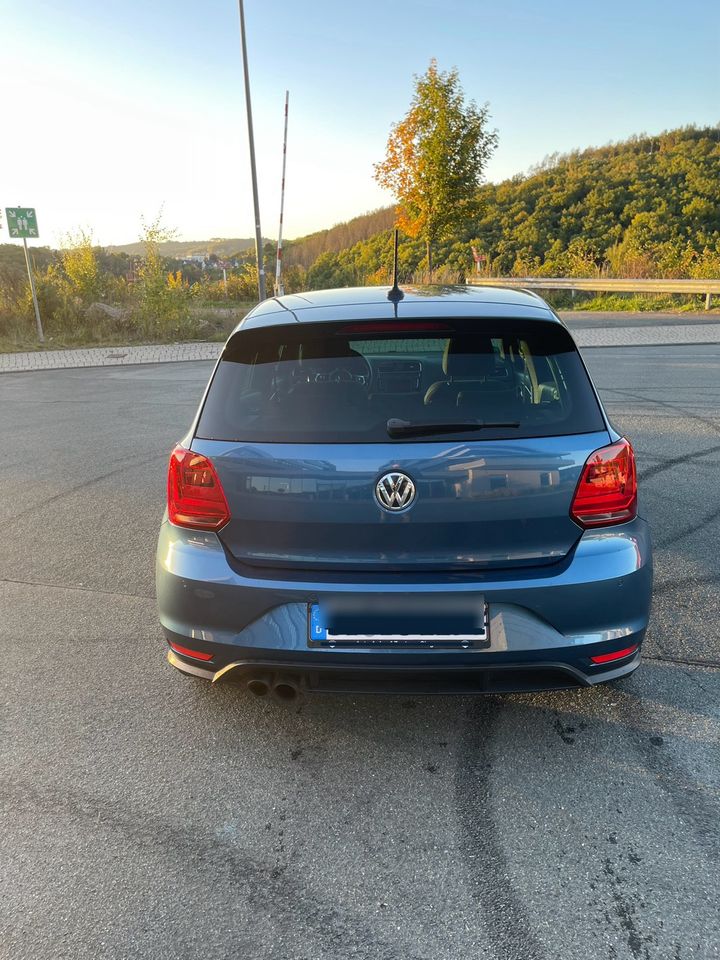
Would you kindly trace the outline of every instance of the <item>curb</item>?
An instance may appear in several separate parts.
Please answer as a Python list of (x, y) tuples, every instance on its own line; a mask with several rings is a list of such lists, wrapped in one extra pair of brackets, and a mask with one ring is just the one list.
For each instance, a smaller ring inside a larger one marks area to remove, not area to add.
[(191, 342), (180, 344), (164, 344), (108, 348), (94, 348), (0, 354), (0, 374), (94, 367), (104, 367), (173, 362), (216, 361), (224, 345), (219, 342)]
[[(51, 370), (177, 362), (216, 361), (224, 345), (219, 342), (195, 342), (104, 348), (94, 348), (0, 354), (0, 374)], [(660, 346), (720, 345), (720, 323), (687, 325), (625, 327), (593, 328), (588, 330), (574, 329), (570, 331), (578, 347), (582, 350), (598, 348), (622, 348)]]

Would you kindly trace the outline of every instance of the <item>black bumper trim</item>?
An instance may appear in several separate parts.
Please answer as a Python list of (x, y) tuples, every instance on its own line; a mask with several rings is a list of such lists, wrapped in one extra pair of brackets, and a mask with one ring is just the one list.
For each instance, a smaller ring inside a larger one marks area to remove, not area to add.
[(215, 672), (185, 662), (169, 651), (168, 661), (180, 670), (206, 679), (245, 682), (257, 673), (293, 678), (302, 689), (308, 692), (331, 693), (447, 694), (512, 693), (554, 690), (588, 687), (630, 675), (640, 664), (640, 651), (610, 670), (588, 673), (571, 664), (553, 661), (473, 665), (461, 664), (434, 665), (310, 663), (306, 660), (244, 659), (232, 662)]

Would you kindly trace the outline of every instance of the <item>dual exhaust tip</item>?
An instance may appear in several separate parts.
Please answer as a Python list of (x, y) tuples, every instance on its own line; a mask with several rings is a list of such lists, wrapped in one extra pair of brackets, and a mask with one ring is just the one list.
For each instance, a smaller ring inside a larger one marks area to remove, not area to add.
[(247, 690), (256, 697), (262, 699), (269, 699), (283, 703), (289, 703), (298, 700), (302, 694), (301, 686), (294, 679), (287, 677), (274, 677), (270, 675), (262, 674), (250, 677), (246, 683)]

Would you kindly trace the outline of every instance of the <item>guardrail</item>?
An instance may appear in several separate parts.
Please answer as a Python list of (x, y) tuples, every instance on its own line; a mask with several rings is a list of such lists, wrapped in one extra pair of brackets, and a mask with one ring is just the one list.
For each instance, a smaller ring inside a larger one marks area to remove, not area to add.
[(475, 275), (467, 279), (468, 285), (495, 286), (525, 289), (534, 289), (609, 292), (705, 294), (705, 310), (710, 309), (712, 295), (720, 295), (720, 279), (635, 279), (613, 278), (556, 278), (534, 277), (502, 277), (488, 278)]

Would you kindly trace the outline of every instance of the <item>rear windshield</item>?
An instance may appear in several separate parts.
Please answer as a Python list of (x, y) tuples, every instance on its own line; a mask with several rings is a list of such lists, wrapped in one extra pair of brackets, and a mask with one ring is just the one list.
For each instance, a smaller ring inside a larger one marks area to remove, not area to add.
[[(392, 442), (446, 439), (538, 437), (593, 432), (604, 429), (603, 419), (583, 365), (566, 330), (557, 323), (540, 321), (462, 319), (455, 321), (330, 322), (276, 326), (238, 332), (227, 345), (208, 392), (197, 429), (198, 438), (264, 442), (389, 442), (388, 420), (401, 420), (410, 425), (432, 425), (432, 435), (412, 435), (413, 426)], [(487, 423), (477, 434), (457, 430), (457, 423)]]

